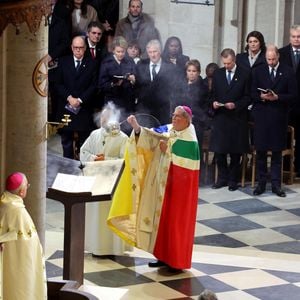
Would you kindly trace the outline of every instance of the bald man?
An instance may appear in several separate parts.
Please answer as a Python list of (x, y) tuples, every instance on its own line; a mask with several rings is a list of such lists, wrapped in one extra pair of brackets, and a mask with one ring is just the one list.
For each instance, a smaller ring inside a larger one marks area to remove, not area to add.
[[(92, 116), (96, 90), (96, 62), (90, 57), (84, 56), (86, 49), (85, 39), (81, 36), (73, 37), (71, 48), (72, 50), (72, 55), (61, 58), (58, 64), (58, 73), (55, 88), (58, 98), (58, 105), (56, 118), (58, 122), (60, 122), (64, 114), (69, 114), (71, 121), (69, 125), (61, 129), (61, 141), (63, 149), (63, 156), (71, 159), (78, 158), (80, 148), (93, 129), (95, 129)], [(76, 133), (78, 137), (76, 148), (74, 141), (74, 134)]]
[(267, 152), (272, 150), (271, 171), (271, 176), (272, 192), (281, 197), (287, 196), (281, 187), (281, 180), (282, 150), (286, 149), (287, 138), (288, 112), (291, 104), (297, 95), (297, 83), (292, 68), (278, 61), (280, 56), (277, 47), (269, 45), (266, 51), (266, 58), (267, 64), (260, 67), (254, 70), (251, 90), (251, 94), (253, 101), (254, 135), (254, 144), (257, 154), (257, 170), (258, 184), (253, 193), (257, 196), (265, 192), (267, 179)]

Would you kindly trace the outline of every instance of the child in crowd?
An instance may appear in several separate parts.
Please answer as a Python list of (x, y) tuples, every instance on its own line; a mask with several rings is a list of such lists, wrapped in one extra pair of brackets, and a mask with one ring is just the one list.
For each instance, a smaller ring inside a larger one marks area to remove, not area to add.
[(135, 41), (128, 43), (128, 45), (127, 52), (128, 56), (132, 58), (136, 65), (140, 60), (140, 58), (141, 50), (137, 42)]

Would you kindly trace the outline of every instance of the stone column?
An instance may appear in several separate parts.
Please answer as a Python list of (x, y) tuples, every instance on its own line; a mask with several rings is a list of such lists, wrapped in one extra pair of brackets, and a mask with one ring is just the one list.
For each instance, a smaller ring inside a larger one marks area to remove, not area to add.
[(5, 125), (6, 123), (6, 61), (7, 63), (6, 56), (6, 32), (4, 32), (0, 38), (0, 146), (0, 191), (3, 191), (4, 187), (5, 167), (5, 147), (2, 146), (5, 145), (6, 137)]
[[(32, 76), (36, 65), (40, 59), (46, 55), (48, 50), (48, 28), (41, 24), (36, 34), (31, 34), (25, 22), (20, 27), (20, 34), (16, 35), (16, 28), (9, 24), (6, 29), (6, 60), (7, 64), (6, 77), (6, 155), (5, 163), (6, 175), (15, 171), (20, 171), (26, 174), (31, 187), (25, 200), (25, 204), (37, 228), (42, 243), (44, 246), (45, 230), (46, 183), (46, 155), (47, 151), (45, 135), (45, 127), (47, 119), (47, 97), (40, 96), (34, 88)], [(48, 71), (42, 65), (40, 69), (42, 75)]]

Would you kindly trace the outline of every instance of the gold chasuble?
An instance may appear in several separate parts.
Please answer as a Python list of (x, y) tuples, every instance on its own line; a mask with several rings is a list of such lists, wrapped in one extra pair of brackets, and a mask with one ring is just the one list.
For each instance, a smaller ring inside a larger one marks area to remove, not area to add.
[(0, 208), (0, 242), (3, 242), (4, 248), (1, 254), (2, 258), (2, 265), (1, 265), (3, 297), (0, 299), (11, 300), (42, 300), (47, 299), (47, 292), (45, 268), (44, 259), (40, 243), (35, 226), (23, 203), (23, 199), (17, 195), (6, 191), (1, 195)]
[[(138, 140), (133, 132), (129, 140), (125, 155), (125, 169), (115, 193), (107, 222), (111, 229), (126, 241), (132, 245), (154, 254), (158, 259), (175, 268), (185, 269), (190, 268), (198, 199), (198, 183), (200, 163), (200, 157), (198, 144), (193, 124), (181, 131), (175, 131), (168, 125), (159, 128), (160, 133), (142, 127)], [(169, 144), (166, 153), (161, 152), (159, 143), (163, 138)]]

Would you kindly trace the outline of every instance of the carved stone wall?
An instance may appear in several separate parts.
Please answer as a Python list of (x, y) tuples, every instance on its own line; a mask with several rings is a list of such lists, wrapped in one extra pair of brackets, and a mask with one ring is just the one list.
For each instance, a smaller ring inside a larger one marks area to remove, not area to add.
[(16, 28), (16, 34), (20, 33), (20, 25), (25, 22), (27, 25), (31, 33), (35, 34), (38, 30), (43, 17), (47, 17), (51, 12), (51, 0), (24, 0), (20, 1), (7, 1), (3, 3), (0, 3), (0, 36), (9, 23), (13, 24)]

